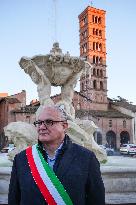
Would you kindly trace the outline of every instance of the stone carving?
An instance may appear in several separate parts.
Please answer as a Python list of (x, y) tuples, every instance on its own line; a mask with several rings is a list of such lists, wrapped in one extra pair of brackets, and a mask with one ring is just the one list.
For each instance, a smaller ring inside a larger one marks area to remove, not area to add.
[(17, 121), (19, 122), (13, 122), (9, 123), (4, 129), (5, 134), (8, 138), (9, 143), (11, 140), (15, 147), (15, 149), (9, 152), (8, 155), (9, 159), (12, 160), (13, 160), (14, 156), (21, 151), (25, 149), (33, 144), (37, 143), (38, 135), (36, 130), (34, 126), (25, 122)]
[(37, 90), (39, 98), (40, 104), (41, 106), (46, 105), (53, 104), (53, 102), (50, 97), (51, 93), (51, 86), (61, 86), (61, 100), (58, 104), (64, 105), (66, 111), (68, 115), (69, 115), (73, 118), (75, 118), (75, 111), (72, 105), (72, 101), (74, 92), (74, 88), (84, 68), (89, 65), (83, 58), (73, 57), (67, 52), (66, 54), (63, 54), (61, 48), (60, 50), (59, 45), (58, 43), (54, 43), (52, 49), (49, 54), (45, 55), (41, 55), (35, 56), (31, 58), (26, 57), (22, 57), (19, 63), (22, 69), (30, 76), (33, 81), (37, 86)]
[(72, 104), (72, 101), (74, 93), (74, 88), (76, 85), (77, 81), (82, 73), (86, 73), (92, 66), (82, 58), (78, 57), (72, 57), (69, 53), (63, 54), (60, 48), (58, 43), (54, 43), (52, 49), (49, 54), (45, 55), (41, 55), (35, 56), (31, 58), (26, 57), (22, 57), (19, 63), (22, 69), (30, 76), (32, 80), (37, 86), (37, 90), (39, 98), (40, 103), (40, 107), (38, 109), (36, 113), (36, 119), (46, 104), (48, 106), (54, 103), (53, 102), (50, 97), (51, 93), (51, 86), (61, 86), (61, 100), (56, 103), (64, 109), (68, 117), (69, 121), (69, 126), (68, 133), (73, 141), (86, 147), (89, 149), (94, 151), (99, 160), (99, 161), (103, 161), (107, 159), (106, 154), (104, 150), (98, 146), (98, 144), (94, 141), (93, 134), (96, 128), (91, 121), (83, 121), (75, 118), (75, 110)]
[(96, 156), (99, 160), (101, 162), (106, 162), (107, 160), (107, 156), (106, 151), (101, 148), (100, 147), (95, 141), (93, 135), (93, 134), (96, 130), (98, 128), (94, 123), (94, 122), (89, 120), (85, 120), (75, 119), (74, 121), (70, 121), (68, 120), (69, 127), (67, 132), (70, 137), (71, 137), (72, 141), (81, 145), (94, 152)]

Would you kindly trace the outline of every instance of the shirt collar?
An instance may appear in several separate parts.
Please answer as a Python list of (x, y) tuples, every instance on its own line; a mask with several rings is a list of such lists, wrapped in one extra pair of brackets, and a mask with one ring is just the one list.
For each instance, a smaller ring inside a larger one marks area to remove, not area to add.
[[(62, 154), (65, 150), (66, 148), (67, 150), (67, 147), (71, 144), (71, 140), (70, 140), (68, 135), (66, 133), (64, 140), (60, 146), (59, 146), (57, 150)], [(45, 152), (45, 150), (42, 144), (43, 143), (38, 140), (38, 148), (41, 153)]]
[(49, 158), (48, 152), (44, 149), (46, 151), (47, 157), (51, 160), (55, 160), (58, 154), (62, 147), (64, 142), (63, 141), (57, 149), (56, 148), (55, 155), (51, 158), (50, 156)]

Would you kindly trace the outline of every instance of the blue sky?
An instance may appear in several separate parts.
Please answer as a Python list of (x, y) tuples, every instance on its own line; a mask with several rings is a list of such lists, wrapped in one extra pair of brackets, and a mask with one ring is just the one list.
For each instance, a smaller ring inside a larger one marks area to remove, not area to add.
[[(56, 22), (54, 19), (54, 0), (0, 0), (0, 80), (0, 92), (8, 92), (10, 96), (22, 91), (20, 90), (26, 90), (27, 94), (27, 104), (33, 99), (37, 98), (36, 85), (31, 81), (30, 77), (26, 75), (20, 67), (18, 63), (22, 56), (26, 56), (31, 57), (40, 54), (47, 54), (51, 50), (53, 42), (57, 40), (59, 42), (63, 52), (69, 51), (71, 55), (79, 56), (79, 30), (78, 15), (89, 5), (91, 5), (91, 1), (87, 0), (56, 0)], [(94, 7), (102, 9), (106, 11), (106, 23), (107, 55), (107, 65), (108, 87), (108, 96), (112, 98), (119, 96), (123, 97), (136, 104), (136, 94), (135, 90), (136, 84), (136, 54), (135, 50), (136, 46), (136, 0), (131, 0), (127, 1), (121, 0), (96, 0), (92, 2)], [(52, 95), (59, 91), (59, 89), (52, 89)], [(57, 32), (55, 32), (55, 21), (57, 26)], [(77, 85), (77, 90), (80, 90)]]

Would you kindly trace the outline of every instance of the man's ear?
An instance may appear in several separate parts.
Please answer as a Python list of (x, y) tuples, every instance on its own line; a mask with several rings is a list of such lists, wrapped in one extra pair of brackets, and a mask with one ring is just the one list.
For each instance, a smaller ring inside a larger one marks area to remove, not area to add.
[(63, 122), (63, 127), (66, 131), (68, 128), (68, 123), (66, 122), (64, 124)]

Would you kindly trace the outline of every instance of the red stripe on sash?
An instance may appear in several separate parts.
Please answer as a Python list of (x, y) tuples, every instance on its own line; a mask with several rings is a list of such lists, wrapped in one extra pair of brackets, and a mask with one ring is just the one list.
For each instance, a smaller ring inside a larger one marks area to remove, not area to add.
[(32, 147), (30, 147), (26, 149), (27, 161), (28, 159), (29, 166), (31, 170), (32, 175), (38, 187), (44, 198), (48, 204), (49, 205), (57, 205), (54, 199), (47, 188), (42, 179), (38, 171), (35, 163), (34, 160), (32, 153)]

